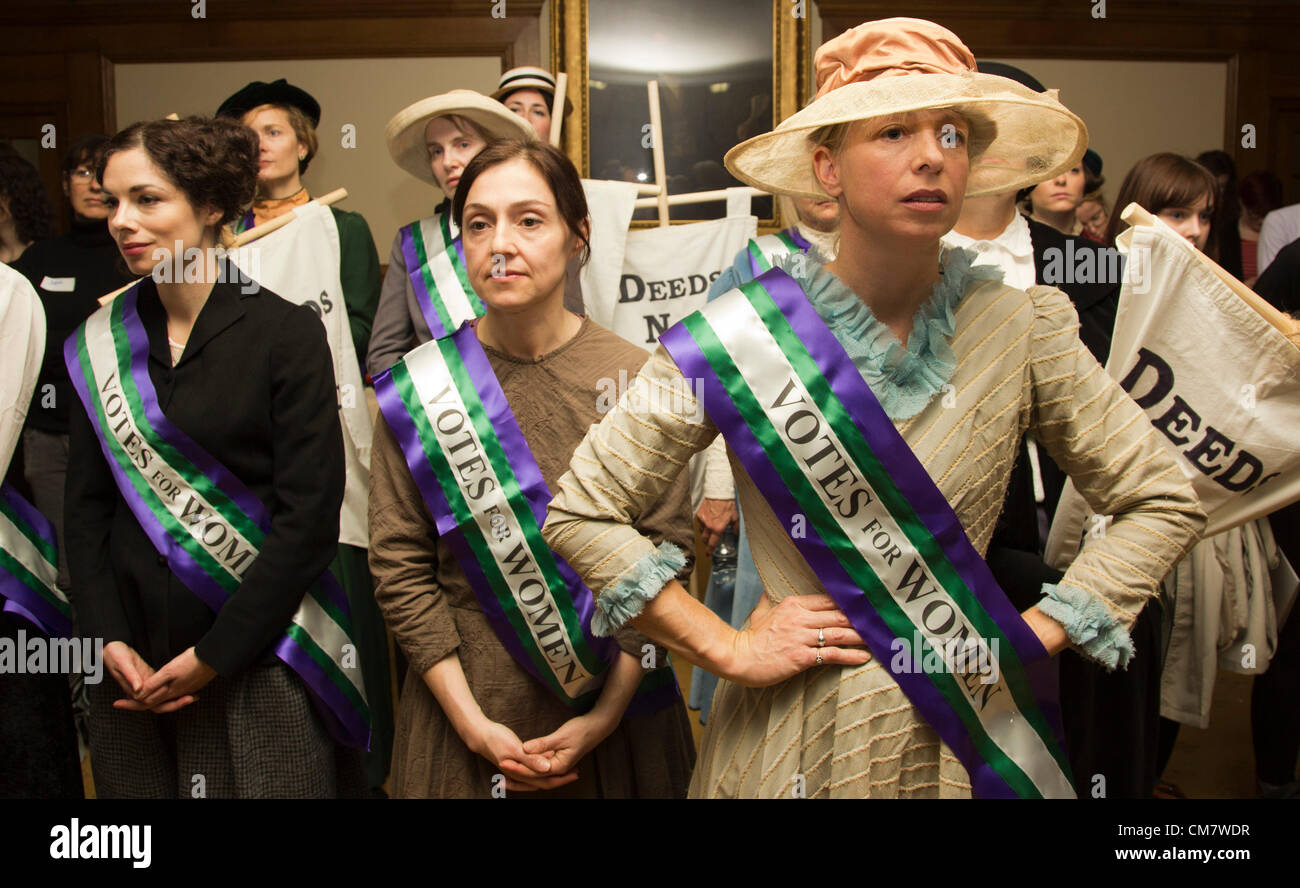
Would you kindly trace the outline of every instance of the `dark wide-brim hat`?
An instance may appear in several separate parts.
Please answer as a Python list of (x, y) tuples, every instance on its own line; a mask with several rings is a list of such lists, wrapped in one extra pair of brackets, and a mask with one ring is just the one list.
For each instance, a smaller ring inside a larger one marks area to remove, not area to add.
[(253, 81), (222, 102), (216, 113), (219, 116), (241, 118), (252, 109), (266, 104), (285, 105), (296, 108), (311, 120), (313, 127), (319, 127), (321, 112), (320, 104), (306, 91), (289, 83), (282, 78), (272, 82)]

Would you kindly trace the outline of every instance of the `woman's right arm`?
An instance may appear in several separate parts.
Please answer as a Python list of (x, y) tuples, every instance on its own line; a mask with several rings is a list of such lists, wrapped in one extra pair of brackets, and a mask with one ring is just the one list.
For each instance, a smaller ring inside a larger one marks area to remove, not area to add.
[[(718, 433), (662, 345), (651, 356), (616, 409), (590, 429), (575, 453), (568, 472), (560, 479), (543, 531), (547, 543), (579, 573), (597, 596), (592, 625), (596, 634), (608, 634), (628, 623), (652, 639), (680, 652), (687, 660), (725, 678), (750, 686), (771, 685), (816, 664), (819, 652), (824, 663), (859, 666), (869, 659), (866, 651), (840, 647), (863, 643), (827, 595), (792, 596), (756, 615), (747, 631), (736, 631), (690, 595), (673, 577), (684, 562), (684, 553), (668, 544), (657, 548), (632, 526), (683, 470), (691, 455), (706, 447)], [(818, 649), (818, 629), (823, 629), (827, 647)]]
[(370, 332), (369, 347), (366, 357), (365, 368), (371, 377), (377, 376), (395, 363), (415, 345), (415, 330), (407, 304), (406, 291), (409, 282), (399, 233), (395, 237), (386, 274), (383, 280), (379, 302)]

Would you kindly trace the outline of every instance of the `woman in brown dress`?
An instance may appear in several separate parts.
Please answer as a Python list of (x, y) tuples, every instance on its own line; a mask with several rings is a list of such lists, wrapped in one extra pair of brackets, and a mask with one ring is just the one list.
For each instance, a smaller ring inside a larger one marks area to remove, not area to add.
[[(664, 653), (635, 632), (622, 632), (594, 706), (584, 712), (572, 708), (518, 662), (493, 627), (447, 536), (442, 534), (393, 431), (393, 415), (387, 405), (374, 433), (370, 499), (371, 565), (384, 618), (412, 664), (400, 699), (390, 791), (396, 796), (487, 797), (503, 789), (589, 797), (682, 797), (695, 757), (684, 705), (675, 693), (666, 707), (637, 717), (624, 713), (647, 667), (664, 665)], [(500, 142), (486, 148), (467, 167), (452, 210), (463, 234), (469, 279), (487, 311), (472, 327), (541, 475), (552, 491), (587, 428), (614, 406), (618, 383), (633, 378), (647, 353), (563, 307), (566, 263), (587, 250), (587, 209), (577, 172), (558, 150), (533, 144)], [(680, 477), (639, 525), (651, 538), (690, 550), (691, 525), (684, 482)], [(436, 340), (408, 355), (398, 368), (415, 368), (421, 350), (439, 348)]]

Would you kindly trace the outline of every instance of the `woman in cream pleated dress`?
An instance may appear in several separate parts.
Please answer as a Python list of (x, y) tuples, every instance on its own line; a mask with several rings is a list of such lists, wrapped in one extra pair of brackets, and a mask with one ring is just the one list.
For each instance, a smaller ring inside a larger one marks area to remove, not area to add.
[[(1050, 94), (1036, 94), (1004, 78), (975, 73), (974, 57), (954, 34), (928, 21), (893, 19), (861, 25), (827, 42), (816, 54), (818, 98), (775, 129), (728, 152), (728, 168), (741, 179), (770, 191), (835, 197), (841, 205), (841, 242), (836, 261), (784, 264), (840, 343), (981, 554), (992, 534), (1020, 436), (1029, 429), (1071, 476), (1096, 512), (1114, 517), (1103, 539), (1092, 541), (1064, 576), (1023, 618), (1051, 655), (1069, 646), (1115, 669), (1132, 654), (1128, 631), (1145, 600), (1160, 594), (1161, 579), (1194, 541), (1205, 520), (1192, 489), (1141, 412), (1082, 346), (1069, 297), (1052, 288), (1012, 289), (960, 250), (942, 250), (938, 239), (957, 220), (963, 196), (997, 192), (1071, 168), (1087, 144), (1083, 124)], [(884, 665), (870, 657), (734, 453), (729, 453), (749, 540), (767, 595), (743, 631), (732, 630), (654, 567), (662, 557), (629, 526), (687, 459), (717, 436), (712, 420), (691, 420), (697, 406), (688, 397), (679, 409), (656, 392), (682, 388), (682, 374), (661, 346), (642, 371), (626, 404), (589, 432), (556, 492), (544, 531), (551, 546), (581, 573), (611, 625), (629, 624), (721, 676), (690, 792), (699, 797), (959, 797), (971, 794), (968, 772), (911, 703)]]

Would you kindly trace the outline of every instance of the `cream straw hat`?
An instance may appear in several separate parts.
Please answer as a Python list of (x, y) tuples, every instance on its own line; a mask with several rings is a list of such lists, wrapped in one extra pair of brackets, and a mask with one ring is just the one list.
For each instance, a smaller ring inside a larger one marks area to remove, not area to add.
[(425, 139), (425, 129), (429, 121), (437, 117), (457, 115), (472, 121), (480, 127), (493, 139), (510, 138), (535, 141), (537, 136), (530, 123), (508, 110), (500, 102), (470, 90), (459, 89), (418, 101), (397, 113), (386, 125), (386, 139), (390, 154), (399, 167), (421, 180), (433, 185), (439, 185), (432, 171)]
[(932, 22), (909, 18), (894, 18), (861, 24), (822, 44), (815, 56), (818, 91), (814, 101), (778, 125), (774, 131), (747, 140), (732, 148), (725, 157), (726, 168), (741, 181), (763, 190), (805, 197), (827, 198), (811, 167), (814, 145), (808, 138), (823, 126), (928, 109), (952, 109), (971, 121), (971, 163), (966, 193), (970, 197), (1016, 190), (1047, 180), (1078, 163), (1089, 141), (1084, 123), (1058, 101), (1056, 89), (1038, 93), (1004, 77), (977, 73), (974, 56), (955, 34)]

